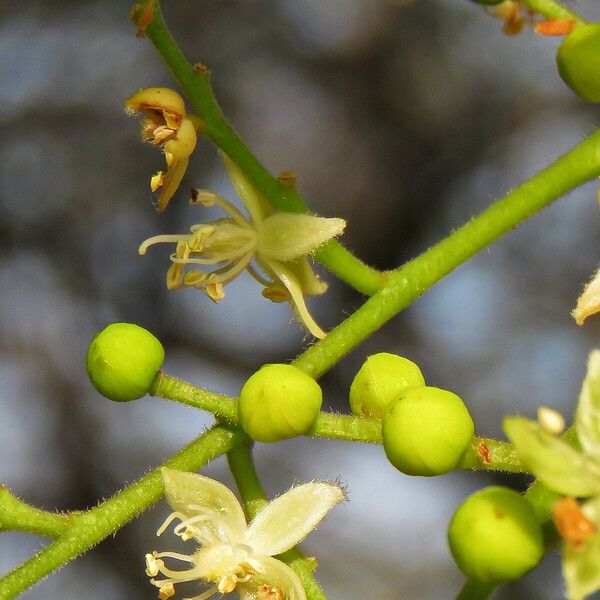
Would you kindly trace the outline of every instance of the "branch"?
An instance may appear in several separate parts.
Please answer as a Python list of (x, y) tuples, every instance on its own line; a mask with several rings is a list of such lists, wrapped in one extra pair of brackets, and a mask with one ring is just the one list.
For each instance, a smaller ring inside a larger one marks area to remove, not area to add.
[(0, 600), (7, 600), (16, 596), (53, 571), (85, 552), (122, 527), (161, 498), (163, 494), (163, 484), (160, 470), (163, 466), (184, 471), (194, 471), (226, 452), (243, 440), (242, 434), (222, 426), (217, 426), (203, 434), (179, 452), (168, 459), (160, 466), (149, 473), (108, 500), (87, 511), (70, 515), (70, 526), (59, 538), (30, 559), (0, 579)]

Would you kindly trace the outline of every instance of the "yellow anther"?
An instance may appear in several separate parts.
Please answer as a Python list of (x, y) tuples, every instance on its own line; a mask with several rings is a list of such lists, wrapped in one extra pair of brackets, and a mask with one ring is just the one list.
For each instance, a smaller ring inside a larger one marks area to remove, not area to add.
[(164, 181), (164, 176), (163, 171), (158, 171), (156, 174), (151, 177), (150, 183), (150, 187), (152, 192), (156, 192), (163, 185)]
[(222, 594), (226, 594), (231, 592), (235, 590), (237, 583), (236, 577), (228, 575), (221, 578), (218, 584), (218, 591)]
[(169, 582), (162, 585), (159, 589), (159, 600), (167, 600), (175, 595), (175, 589), (173, 583)]

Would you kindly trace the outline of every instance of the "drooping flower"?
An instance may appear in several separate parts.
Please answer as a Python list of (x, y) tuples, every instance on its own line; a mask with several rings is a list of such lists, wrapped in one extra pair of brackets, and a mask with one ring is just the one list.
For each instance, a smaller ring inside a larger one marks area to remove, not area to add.
[[(506, 418), (504, 422), (505, 431), (517, 450), (521, 460), (533, 474), (549, 488), (565, 497), (558, 500), (553, 509), (553, 517), (558, 531), (563, 539), (562, 559), (569, 600), (581, 600), (600, 588), (600, 350), (595, 350), (589, 355), (587, 373), (581, 388), (575, 420), (575, 430), (581, 449), (574, 447), (558, 436), (560, 420), (543, 411), (538, 422), (519, 417)], [(576, 498), (587, 499), (580, 502)]]
[[(194, 287), (203, 291), (216, 303), (224, 297), (223, 286), (233, 280), (246, 270), (264, 287), (263, 296), (274, 302), (288, 301), (294, 308), (300, 320), (315, 337), (322, 338), (326, 335), (309, 313), (303, 296), (323, 294), (328, 286), (318, 278), (311, 268), (307, 257), (321, 245), (342, 233), (346, 222), (339, 218), (326, 218), (305, 214), (274, 212), (268, 203), (251, 184), (239, 168), (228, 157), (223, 156), (230, 179), (249, 213), (249, 218), (220, 195), (204, 190), (194, 190), (191, 203), (206, 206), (218, 205), (229, 216), (217, 220), (192, 226), (189, 234), (161, 235), (155, 236), (140, 244), (139, 253), (144, 255), (149, 247), (157, 243), (176, 243), (176, 251), (170, 256), (172, 264), (167, 273), (167, 288)], [(218, 267), (207, 274), (195, 267)], [(255, 259), (258, 269), (251, 264)]]
[[(225, 594), (236, 591), (242, 600), (306, 600), (306, 594), (298, 577), (290, 567), (273, 556), (286, 551), (301, 541), (318, 526), (330, 509), (345, 499), (345, 494), (339, 486), (329, 483), (315, 482), (298, 485), (269, 503), (248, 525), (242, 507), (232, 492), (221, 483), (200, 475), (166, 469), (162, 470), (166, 498), (174, 511), (156, 533), (160, 536), (173, 521), (180, 520), (173, 532), (184, 541), (194, 539), (201, 546), (189, 555), (173, 552), (154, 552), (146, 555), (146, 572), (152, 584), (159, 589), (159, 599), (164, 600), (174, 595), (176, 585), (185, 582), (198, 581), (209, 586), (203, 593), (186, 600), (205, 600), (218, 593)], [(190, 568), (185, 570), (173, 570), (165, 566), (164, 557), (190, 564)]]
[(142, 115), (142, 140), (160, 146), (164, 151), (167, 167), (166, 172), (160, 171), (151, 177), (150, 184), (152, 192), (160, 190), (157, 207), (159, 213), (165, 209), (178, 187), (186, 171), (190, 156), (196, 146), (197, 132), (202, 124), (197, 117), (186, 114), (184, 100), (177, 92), (168, 88), (155, 87), (141, 89), (125, 101), (126, 112), (133, 115)]

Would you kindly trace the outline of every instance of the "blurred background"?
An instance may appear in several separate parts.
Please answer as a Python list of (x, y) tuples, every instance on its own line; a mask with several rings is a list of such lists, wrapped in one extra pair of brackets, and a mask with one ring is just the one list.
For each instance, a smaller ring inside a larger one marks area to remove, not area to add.
[[(0, 5), (0, 393), (0, 482), (31, 503), (49, 509), (84, 509), (109, 496), (178, 449), (211, 423), (210, 415), (152, 397), (119, 406), (100, 397), (87, 381), (83, 358), (92, 335), (111, 321), (134, 321), (152, 330), (167, 346), (166, 371), (219, 392), (237, 394), (244, 379), (265, 362), (288, 361), (312, 341), (292, 319), (288, 306), (269, 303), (249, 276), (227, 287), (225, 300), (215, 306), (197, 290), (166, 291), (163, 281), (171, 248), (159, 247), (140, 258), (138, 243), (153, 234), (182, 232), (213, 215), (185, 202), (191, 184), (235, 198), (213, 147), (200, 142), (181, 190), (165, 215), (155, 213), (147, 182), (164, 163), (157, 149), (139, 143), (138, 124), (123, 113), (122, 100), (138, 88), (173, 83), (148, 41), (134, 38), (127, 1), (5, 0)], [(308, 206), (320, 215), (345, 217), (349, 224), (342, 242), (373, 266), (390, 269), (425, 249), (590, 133), (598, 123), (598, 110), (574, 96), (559, 80), (553, 56), (561, 39), (536, 37), (530, 30), (510, 39), (501, 34), (501, 23), (467, 0), (418, 0), (410, 4), (380, 0), (164, 0), (165, 17), (189, 59), (209, 65), (219, 100), (244, 139), (273, 173), (293, 168)], [(531, 416), (542, 402), (571, 417), (589, 350), (598, 346), (600, 318), (579, 329), (568, 314), (600, 259), (597, 182), (580, 188), (454, 272), (339, 364), (322, 382), (328, 407), (346, 412), (350, 380), (368, 354), (396, 351), (419, 363), (428, 383), (460, 393), (471, 409), (479, 434), (500, 436), (503, 415), (519, 413)], [(467, 472), (431, 479), (405, 477), (388, 464), (380, 447), (298, 439), (279, 445), (256, 445), (257, 468), (270, 495), (281, 493), (298, 481), (340, 478), (348, 487), (351, 501), (336, 509), (303, 547), (320, 558), (319, 579), (334, 599), (452, 599), (463, 581), (445, 545), (446, 525), (456, 505), (472, 491), (496, 481), (523, 488), (527, 480)], [(140, 600), (157, 596), (144, 574), (143, 554), (156, 548), (178, 550), (173, 537), (157, 540), (154, 533), (170, 510), (163, 502), (95, 550), (21, 596), (25, 599)], [(564, 588), (555, 554), (524, 580), (501, 590), (497, 598), (559, 599)], [(332, 287), (310, 303), (319, 324), (331, 328), (361, 304), (361, 296), (323, 272)], [(0, 537), (0, 573), (6, 572), (47, 543), (33, 536), (7, 532)], [(586, 18), (600, 19), (598, 0), (582, 0), (573, 6)], [(202, 472), (231, 485), (224, 460), (217, 460)]]

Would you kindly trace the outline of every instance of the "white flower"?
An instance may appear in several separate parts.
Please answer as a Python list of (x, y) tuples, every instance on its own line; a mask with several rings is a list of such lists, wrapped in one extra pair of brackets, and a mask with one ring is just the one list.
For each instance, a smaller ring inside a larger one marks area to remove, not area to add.
[(576, 308), (572, 311), (572, 315), (576, 321), (578, 325), (582, 326), (586, 318), (599, 312), (600, 312), (600, 268), (588, 283), (579, 298), (578, 297)]
[[(249, 212), (248, 218), (223, 197), (206, 190), (195, 190), (191, 203), (207, 206), (217, 205), (227, 213), (228, 217), (191, 226), (190, 233), (155, 236), (142, 243), (138, 251), (142, 256), (150, 246), (159, 243), (176, 243), (176, 250), (171, 256), (172, 265), (167, 272), (167, 288), (193, 287), (202, 290), (216, 303), (224, 297), (223, 286), (235, 279), (246, 270), (265, 288), (262, 295), (274, 302), (289, 301), (303, 324), (317, 338), (325, 338), (325, 333), (314, 320), (308, 310), (303, 296), (323, 294), (328, 287), (312, 271), (307, 257), (323, 244), (342, 233), (346, 223), (341, 218), (326, 218), (305, 214), (275, 212), (234, 163), (224, 155), (225, 165), (233, 185)], [(207, 274), (195, 267), (218, 267)], [(266, 277), (252, 266), (253, 258)]]
[[(174, 595), (176, 584), (198, 580), (210, 585), (209, 589), (187, 600), (205, 600), (218, 593), (225, 594), (236, 591), (242, 600), (257, 600), (261, 598), (270, 598), (286, 600), (306, 600), (304, 589), (298, 577), (290, 567), (273, 556), (287, 551), (305, 538), (322, 520), (330, 509), (345, 499), (345, 494), (339, 486), (329, 483), (315, 482), (298, 485), (269, 503), (248, 525), (242, 507), (232, 492), (221, 483), (201, 475), (166, 469), (162, 470), (166, 498), (174, 511), (156, 533), (160, 536), (175, 519), (181, 521), (173, 530), (184, 541), (194, 539), (202, 546), (190, 555), (171, 552), (155, 552), (146, 555), (146, 573), (152, 578), (151, 583), (159, 588), (159, 599), (165, 600)], [(174, 571), (164, 565), (163, 557), (190, 563), (190, 569)], [(155, 579), (160, 573), (165, 579)]]

